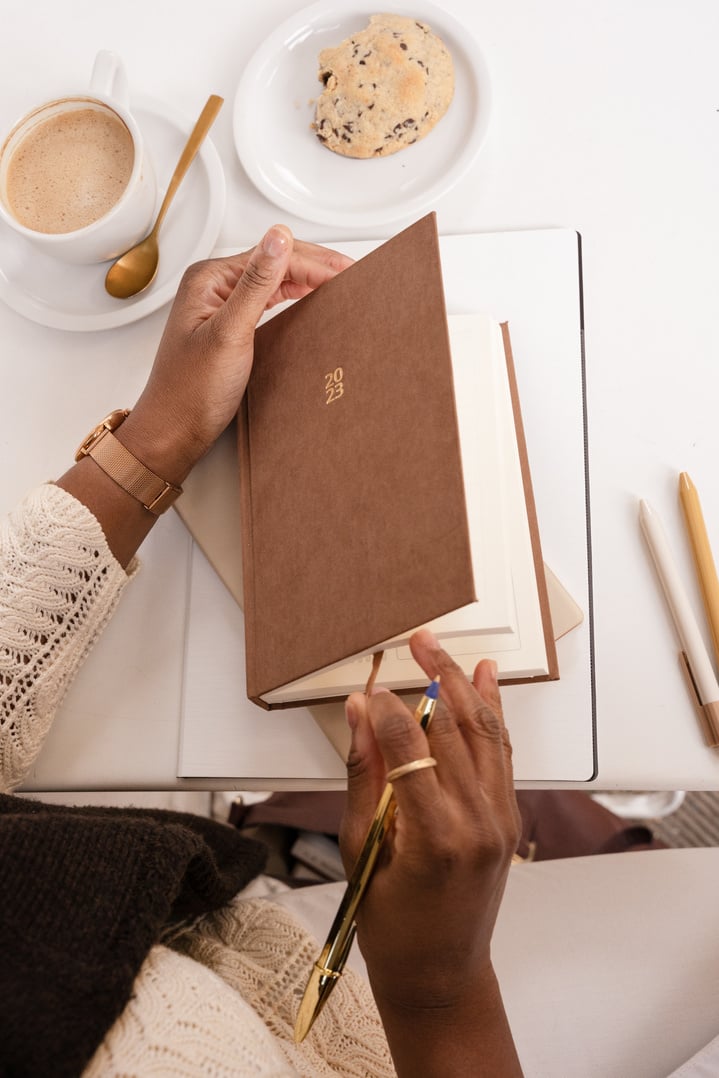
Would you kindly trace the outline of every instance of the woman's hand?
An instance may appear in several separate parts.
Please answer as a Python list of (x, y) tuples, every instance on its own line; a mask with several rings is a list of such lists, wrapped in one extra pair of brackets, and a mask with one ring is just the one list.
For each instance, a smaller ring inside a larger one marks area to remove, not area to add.
[[(282, 300), (300, 298), (328, 280), (352, 262), (345, 256), (313, 244), (297, 242), (285, 226), (274, 226), (254, 249), (231, 257), (197, 263), (186, 271), (171, 310), (147, 385), (127, 418), (115, 431), (115, 437), (150, 470), (173, 485), (181, 485), (195, 464), (213, 444), (237, 412), (252, 366), (255, 328), (264, 311)], [(58, 484), (86, 505), (99, 520), (111, 549), (121, 565), (126, 566), (157, 518), (110, 478), (88, 457), (60, 477)]]
[(179, 485), (236, 414), (250, 375), (255, 327), (265, 310), (284, 300), (301, 298), (351, 264), (351, 258), (314, 244), (295, 241), (286, 226), (273, 226), (255, 248), (232, 257), (201, 262), (189, 268), (183, 278), (166, 325), (148, 383), (118, 435), (154, 471)]
[[(341, 839), (348, 871), (355, 862), (389, 770), (413, 760), (433, 755), (438, 765), (406, 774), (394, 781), (397, 815), (358, 913), (358, 938), (399, 1072), (429, 1074), (511, 1074), (520, 1073), (490, 959), (490, 941), (511, 861), (520, 836), (520, 818), (514, 794), (510, 745), (503, 718), (494, 662), (480, 661), (471, 683), (429, 632), (420, 631), (411, 638), (411, 651), (429, 679), (440, 676), (440, 704), (426, 736), (407, 708), (394, 694), (378, 691), (368, 698), (358, 693), (349, 698), (346, 711), (353, 734), (349, 762), (349, 797)], [(452, 1044), (455, 1055), (449, 1067), (447, 1054)]]

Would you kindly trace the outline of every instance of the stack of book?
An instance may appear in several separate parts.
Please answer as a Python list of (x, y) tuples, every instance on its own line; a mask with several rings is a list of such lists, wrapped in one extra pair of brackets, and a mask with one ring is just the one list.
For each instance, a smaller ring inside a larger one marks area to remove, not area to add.
[(381, 684), (398, 692), (418, 691), (426, 679), (410, 655), (406, 642), (415, 628), (428, 625), (469, 675), (480, 657), (494, 658), (502, 683), (555, 680), (559, 677), (548, 591), (512, 357), (510, 327), (479, 314), (447, 317), (435, 217), (430, 214), (261, 326), (256, 335), (255, 364), (237, 423), (248, 697), (266, 709), (332, 700), (365, 686), (373, 653), (382, 652)]

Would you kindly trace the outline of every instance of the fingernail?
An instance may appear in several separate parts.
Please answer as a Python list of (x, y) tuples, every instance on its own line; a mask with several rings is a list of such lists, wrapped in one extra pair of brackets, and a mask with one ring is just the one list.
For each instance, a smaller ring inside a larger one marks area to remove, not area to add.
[(381, 686), (373, 686), (370, 692), (370, 696), (376, 695), (382, 693), (388, 693), (390, 690), (385, 687)]
[(288, 237), (285, 231), (277, 226), (273, 226), (265, 235), (261, 243), (262, 251), (272, 258), (278, 258), (286, 251), (289, 243)]
[(498, 665), (495, 660), (487, 659), (486, 662), (486, 668), (488, 672), (490, 677), (496, 686), (498, 680)]
[(426, 646), (436, 649), (440, 648), (440, 644), (436, 636), (428, 629), (423, 627), (417, 631), (414, 635), (421, 638), (421, 642)]

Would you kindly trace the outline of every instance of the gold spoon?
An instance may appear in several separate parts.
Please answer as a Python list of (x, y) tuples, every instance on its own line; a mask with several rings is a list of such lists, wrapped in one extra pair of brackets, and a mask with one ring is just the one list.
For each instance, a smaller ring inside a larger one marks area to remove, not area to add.
[(159, 260), (158, 233), (167, 210), (180, 184), (221, 108), (224, 98), (211, 94), (190, 135), (173, 174), (153, 228), (146, 238), (119, 257), (108, 270), (105, 281), (105, 288), (110, 295), (122, 299), (131, 297), (146, 288), (156, 276)]

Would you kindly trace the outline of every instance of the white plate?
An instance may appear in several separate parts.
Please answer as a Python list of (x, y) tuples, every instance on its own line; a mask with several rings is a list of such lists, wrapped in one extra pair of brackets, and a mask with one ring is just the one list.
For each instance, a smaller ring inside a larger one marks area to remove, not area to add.
[[(219, 156), (208, 138), (190, 168), (168, 212), (160, 233), (160, 262), (156, 279), (143, 293), (126, 300), (118, 300), (108, 295), (104, 288), (104, 279), (109, 263), (86, 266), (72, 266), (38, 252), (25, 240), (0, 221), (0, 298), (12, 308), (32, 321), (54, 328), (79, 331), (103, 330), (136, 321), (154, 311), (173, 298), (184, 270), (192, 262), (207, 256), (214, 247), (223, 219), (225, 204), (225, 180)], [(158, 184), (158, 207), (194, 121), (153, 100), (140, 99), (132, 104), (133, 112), (151, 151)]]
[[(466, 29), (451, 16), (429, 2), (390, 2), (380, 8), (338, 1), (314, 3), (279, 26), (259, 48), (245, 70), (236, 93), (233, 118), (236, 149), (244, 169), (257, 188), (272, 202), (298, 217), (341, 228), (380, 225), (419, 214), (428, 209), (466, 173), (478, 154), (488, 127), (490, 104), (489, 78), (482, 53)], [(389, 157), (363, 160), (345, 158), (324, 148), (310, 127), (314, 114), (314, 101), (323, 88), (317, 78), (319, 52), (364, 28), (376, 10), (411, 15), (427, 22), (446, 44), (455, 63), (455, 96), (446, 115), (424, 139)]]

